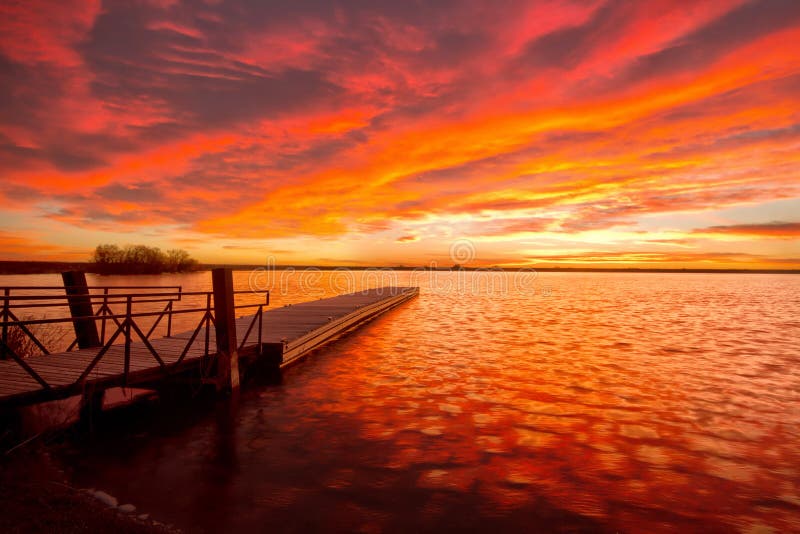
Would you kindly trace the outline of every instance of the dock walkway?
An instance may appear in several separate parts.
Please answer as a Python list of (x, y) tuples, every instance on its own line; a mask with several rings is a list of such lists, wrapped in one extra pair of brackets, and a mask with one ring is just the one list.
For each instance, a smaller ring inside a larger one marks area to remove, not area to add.
[[(25, 358), (23, 362), (39, 376), (40, 380), (13, 359), (0, 360), (0, 407), (25, 405), (108, 389), (115, 386), (150, 387), (162, 380), (179, 375), (200, 382), (206, 380), (218, 354), (215, 325), (219, 327), (219, 320), (212, 317), (203, 328), (202, 321), (196, 329), (159, 338), (128, 341), (128, 367), (126, 372), (126, 343), (110, 344), (102, 348), (94, 347)], [(277, 367), (287, 366), (357, 325), (389, 310), (417, 295), (417, 287), (383, 287), (304, 303), (289, 305), (235, 318), (236, 343), (238, 360), (246, 365), (265, 358)]]

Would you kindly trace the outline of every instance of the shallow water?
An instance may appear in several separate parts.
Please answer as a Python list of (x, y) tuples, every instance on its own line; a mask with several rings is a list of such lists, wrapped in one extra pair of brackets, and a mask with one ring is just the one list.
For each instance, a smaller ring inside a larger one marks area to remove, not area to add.
[[(104, 489), (160, 519), (191, 531), (254, 529), (304, 530), (508, 529), (658, 531), (800, 530), (800, 277), (788, 275), (539, 273), (538, 277), (491, 273), (385, 273), (340, 281), (341, 273), (325, 272), (310, 278), (263, 279), (236, 272), (236, 287), (273, 285), (273, 305), (313, 299), (362, 286), (412, 282), (421, 286), (421, 296), (313, 354), (307, 361), (285, 372), (281, 385), (248, 387), (237, 404), (221, 403), (184, 421), (138, 421), (129, 432), (101, 436), (64, 454), (77, 484)], [(154, 280), (184, 285), (184, 290), (209, 288), (208, 272)]]

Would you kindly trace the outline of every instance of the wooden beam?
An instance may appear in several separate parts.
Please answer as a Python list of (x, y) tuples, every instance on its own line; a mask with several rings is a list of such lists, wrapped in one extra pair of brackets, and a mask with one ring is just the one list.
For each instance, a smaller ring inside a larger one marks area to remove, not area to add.
[[(72, 318), (94, 316), (91, 300), (88, 296), (89, 292), (84, 271), (69, 271), (61, 273), (67, 296)], [(72, 321), (78, 343), (78, 347), (82, 349), (100, 346), (99, 338), (96, 324), (94, 319), (77, 319)]]
[(226, 268), (212, 269), (212, 277), (214, 304), (214, 313), (217, 353), (217, 365), (216, 370), (218, 382), (218, 388), (223, 389), (237, 390), (239, 386), (239, 377), (237, 343), (232, 271)]

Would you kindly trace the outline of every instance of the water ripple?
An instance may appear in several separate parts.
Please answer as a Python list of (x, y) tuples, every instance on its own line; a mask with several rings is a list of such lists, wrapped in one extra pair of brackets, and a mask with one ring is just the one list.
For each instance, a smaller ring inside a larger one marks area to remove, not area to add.
[[(396, 530), (416, 524), (431, 530), (444, 526), (495, 526), (527, 531), (532, 520), (555, 529), (632, 531), (800, 529), (800, 371), (800, 277), (766, 275), (542, 274), (537, 281), (551, 288), (550, 296), (533, 293), (448, 292), (423, 284), (421, 296), (312, 356), (310, 360), (285, 374), (283, 385), (247, 392), (230, 428), (211, 417), (165, 435), (155, 433), (123, 459), (112, 454), (83, 460), (75, 475), (116, 489), (123, 498), (193, 529), (212, 531), (224, 516), (226, 529), (287, 525), (315, 528), (337, 525)], [(183, 495), (181, 511), (164, 504), (171, 495)], [(215, 495), (213, 508), (203, 504), (206, 495)]]

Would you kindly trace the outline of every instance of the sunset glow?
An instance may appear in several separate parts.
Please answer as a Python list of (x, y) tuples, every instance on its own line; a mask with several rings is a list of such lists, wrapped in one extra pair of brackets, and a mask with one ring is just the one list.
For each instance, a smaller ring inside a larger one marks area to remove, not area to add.
[(460, 238), (474, 243), (475, 257), (468, 265), (798, 269), (800, 262), (800, 3), (795, 0), (714, 0), (682, 1), (549, 0), (526, 2), (334, 2), (149, 1), (145, 2), (4, 2), (0, 10), (0, 62), (2, 101), (0, 120), (0, 260), (86, 260), (99, 242), (184, 248), (202, 262), (263, 264), (269, 256), (279, 264), (451, 266), (450, 245)]

